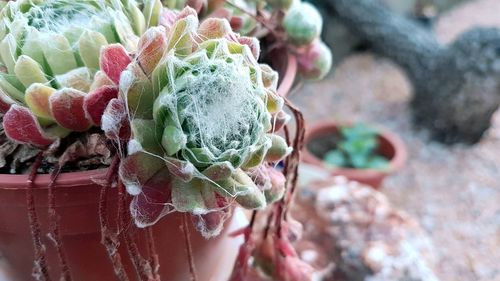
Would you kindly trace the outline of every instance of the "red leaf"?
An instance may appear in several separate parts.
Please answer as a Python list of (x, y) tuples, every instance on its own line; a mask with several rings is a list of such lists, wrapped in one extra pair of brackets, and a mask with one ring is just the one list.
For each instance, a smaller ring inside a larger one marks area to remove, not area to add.
[(243, 20), (242, 18), (237, 16), (234, 16), (230, 18), (230, 23), (232, 30), (236, 32), (240, 30), (243, 26)]
[(82, 92), (75, 89), (68, 88), (64, 88), (57, 91), (50, 96), (49, 101), (52, 115), (57, 123), (63, 127), (70, 130), (82, 132), (87, 130), (91, 127), (91, 123), (87, 116), (83, 107), (85, 93)]
[(7, 136), (14, 141), (25, 144), (30, 144), (42, 148), (48, 146), (54, 142), (55, 140), (44, 135), (43, 131), (36, 118), (27, 108), (13, 104), (3, 118), (3, 126)]
[(245, 45), (247, 45), (250, 49), (254, 57), (257, 59), (259, 58), (261, 50), (260, 49), (260, 45), (259, 40), (258, 40), (254, 37), (239, 37), (237, 40), (238, 43)]
[(108, 138), (117, 140), (121, 139), (126, 140), (130, 137), (131, 132), (129, 123), (125, 104), (123, 100), (117, 98), (113, 98), (108, 104), (102, 116), (101, 121), (101, 127), (104, 132)]
[(115, 86), (103, 86), (86, 95), (84, 99), (84, 109), (88, 116), (95, 125), (100, 125), (102, 116), (109, 102), (114, 98), (118, 98), (118, 88)]
[(138, 227), (146, 227), (155, 223), (164, 215), (169, 211), (169, 203), (171, 203), (171, 182), (169, 176), (164, 175), (169, 173), (164, 169), (158, 172), (144, 185), (141, 193), (133, 198), (130, 207), (132, 215)]
[(137, 58), (140, 64), (146, 75), (150, 75), (162, 57), (164, 53), (167, 48), (167, 42), (166, 29), (161, 26), (157, 27), (153, 27), (147, 30), (142, 36), (139, 42), (139, 45)]
[(131, 62), (131, 59), (123, 46), (119, 44), (112, 44), (105, 47), (101, 50), (100, 67), (114, 83), (119, 84), (120, 76), (121, 74)]

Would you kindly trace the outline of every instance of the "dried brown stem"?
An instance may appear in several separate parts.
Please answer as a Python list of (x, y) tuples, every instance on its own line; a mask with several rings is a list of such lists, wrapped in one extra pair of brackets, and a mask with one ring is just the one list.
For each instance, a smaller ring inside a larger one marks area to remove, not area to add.
[(37, 281), (49, 281), (51, 280), (48, 269), (46, 258), (46, 254), (45, 247), (41, 239), (41, 230), (36, 211), (33, 191), (34, 185), (34, 181), (37, 174), (37, 170), (40, 166), (42, 162), (43, 157), (43, 153), (41, 151), (36, 158), (31, 168), (32, 168), (28, 178), (28, 187), (26, 191), (26, 197), (30, 230), (33, 242), (35, 259), (34, 260), (33, 275)]

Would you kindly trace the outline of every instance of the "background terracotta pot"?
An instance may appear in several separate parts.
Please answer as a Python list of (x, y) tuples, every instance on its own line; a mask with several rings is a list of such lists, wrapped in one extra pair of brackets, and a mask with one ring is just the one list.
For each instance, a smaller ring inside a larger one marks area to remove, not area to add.
[[(93, 183), (92, 179), (101, 179), (105, 170), (87, 172), (67, 173), (61, 175), (54, 190), (56, 195), (56, 210), (58, 214), (64, 250), (68, 260), (73, 280), (90, 281), (108, 281), (115, 280), (112, 266), (105, 249), (101, 242), (101, 234), (98, 213), (98, 201), (101, 187)], [(4, 255), (13, 274), (11, 281), (21, 281), (32, 280), (31, 273), (33, 267), (34, 255), (28, 220), (26, 201), (27, 177), (20, 175), (0, 175), (0, 252)], [(227, 223), (225, 230), (217, 239), (206, 240), (191, 227), (191, 240), (193, 244), (194, 258), (198, 275), (203, 276), (203, 280), (225, 280), (230, 273), (241, 239), (227, 238), (227, 233), (246, 225), (246, 219), (239, 210)], [(152, 227), (160, 262), (160, 273), (163, 280), (189, 280), (188, 265), (184, 236), (179, 227), (182, 223), (180, 214), (169, 214)], [(52, 279), (57, 281), (60, 271), (56, 254), (52, 243), (46, 235), (49, 227), (47, 202), (47, 188), (49, 181), (49, 175), (41, 175), (36, 178), (34, 193), (36, 208), (42, 230), (42, 240), (47, 249), (48, 263)], [(116, 227), (117, 199), (118, 195), (117, 188), (112, 188), (107, 199), (110, 225)], [(139, 246), (143, 255), (148, 258), (145, 241), (145, 230), (137, 229), (131, 221), (126, 231), (136, 233)], [(123, 241), (121, 238), (120, 253), (131, 280), (137, 280)]]
[[(305, 146), (302, 160), (307, 163), (329, 170), (332, 175), (341, 175), (346, 177), (351, 180), (360, 182), (371, 186), (378, 189), (386, 176), (402, 168), (406, 162), (407, 156), (407, 151), (405, 146), (401, 139), (394, 134), (384, 129), (378, 129), (379, 148), (378, 153), (389, 160), (389, 169), (383, 171), (379, 170), (367, 169), (337, 168), (327, 167), (322, 160), (322, 155), (315, 155), (310, 151), (311, 143), (320, 139), (328, 138), (330, 136), (334, 136), (339, 134), (339, 129), (337, 124), (333, 122), (322, 122), (308, 128), (305, 141)], [(332, 149), (334, 147), (327, 147), (324, 151)]]

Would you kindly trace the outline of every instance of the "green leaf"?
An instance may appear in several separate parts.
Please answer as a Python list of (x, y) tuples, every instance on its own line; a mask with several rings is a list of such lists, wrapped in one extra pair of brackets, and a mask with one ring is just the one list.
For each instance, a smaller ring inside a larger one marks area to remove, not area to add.
[(20, 90), (19, 90), (22, 86), (23, 85), (19, 82), (15, 76), (3, 73), (0, 73), (0, 88), (10, 97), (18, 101), (19, 102), (24, 103), (24, 92)]
[(390, 166), (389, 165), (389, 161), (385, 158), (383, 156), (375, 155), (370, 159), (368, 164), (368, 168), (372, 169), (383, 170), (388, 170)]
[(368, 168), (369, 163), (369, 159), (368, 155), (358, 154), (353, 154), (355, 155), (350, 155), (350, 159), (351, 163), (354, 168), (363, 169)]
[(348, 166), (347, 160), (342, 152), (338, 150), (332, 150), (327, 153), (324, 158), (324, 162), (329, 166), (338, 167), (344, 167)]
[(153, 153), (158, 154), (162, 153), (161, 143), (162, 129), (152, 120), (135, 118), (131, 120), (131, 128), (134, 139), (140, 143), (144, 150)]
[(157, 26), (159, 22), (159, 20), (160, 14), (163, 8), (160, 0), (145, 0), (144, 3), (144, 7), (143, 12), (145, 20), (146, 26), (148, 27)]
[(32, 83), (47, 83), (48, 81), (40, 65), (36, 61), (29, 57), (25, 55), (21, 55), (18, 59), (15, 66), (14, 70), (17, 77), (23, 84), (25, 87), (29, 87)]
[[(22, 54), (24, 54), (30, 57), (36, 61), (41, 65), (44, 66), (44, 71), (47, 72), (46, 66), (46, 62), (45, 62), (42, 48), (40, 46), (41, 43), (39, 31), (29, 26), (26, 31), (24, 40), (24, 44), (21, 49)], [(51, 73), (46, 73), (49, 74)]]
[(202, 180), (194, 179), (189, 182), (184, 182), (180, 180), (175, 179), (172, 184), (172, 203), (175, 209), (180, 212), (188, 212), (194, 214), (203, 214), (207, 212), (207, 208), (202, 193), (202, 188), (207, 188)]
[(166, 150), (168, 155), (171, 156), (175, 154), (182, 149), (186, 145), (187, 139), (183, 131), (180, 129), (174, 126), (166, 126), (163, 132), (162, 138), (161, 142), (164, 149)]
[(52, 73), (55, 75), (63, 74), (73, 69), (77, 68), (77, 63), (71, 47), (69, 42), (63, 35), (59, 34), (52, 33), (50, 34), (46, 34), (46, 38), (43, 38), (45, 42), (44, 46), (40, 46), (43, 48), (44, 55), (50, 68)]
[(85, 65), (89, 68), (96, 70), (98, 70), (100, 65), (99, 66), (100, 51), (102, 47), (108, 44), (107, 40), (106, 40), (105, 36), (98, 32), (87, 30), (80, 36), (79, 42), (79, 49), (80, 55)]
[(17, 46), (16, 40), (12, 34), (7, 34), (7, 35), (0, 43), (0, 55), (4, 64), (7, 68), (9, 74), (14, 74), (14, 72), (15, 64), (17, 60), (17, 54), (16, 50)]

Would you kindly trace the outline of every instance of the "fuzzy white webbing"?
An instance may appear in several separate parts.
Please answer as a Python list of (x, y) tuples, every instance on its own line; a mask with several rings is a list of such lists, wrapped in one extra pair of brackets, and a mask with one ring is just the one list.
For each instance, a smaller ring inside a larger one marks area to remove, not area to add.
[(52, 31), (58, 33), (62, 33), (73, 28), (83, 28), (88, 26), (93, 16), (105, 14), (103, 3), (98, 7), (94, 6), (92, 2), (99, 4), (99, 1), (63, 0), (51, 0), (38, 5), (34, 5), (25, 15), (28, 19), (30, 25), (42, 32), (47, 32)]
[(188, 74), (177, 79), (185, 79), (184, 84), (180, 89), (175, 89), (168, 97), (168, 107), (172, 113), (177, 112), (180, 123), (184, 123), (188, 136), (188, 142), (197, 147), (206, 147), (216, 156), (230, 149), (238, 149), (250, 146), (256, 141), (257, 135), (262, 134), (259, 130), (263, 130), (260, 115), (265, 112), (265, 105), (258, 95), (253, 84), (249, 68), (243, 65), (242, 57), (236, 56), (228, 61), (224, 59), (212, 59), (207, 62), (199, 64), (193, 69), (188, 71), (193, 75)]

